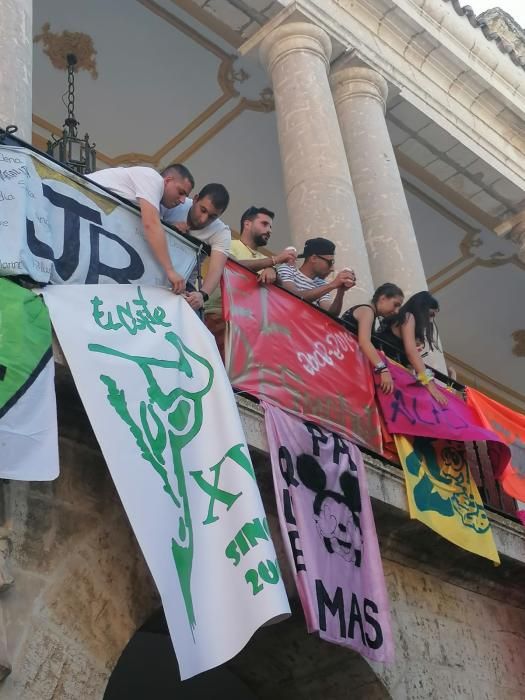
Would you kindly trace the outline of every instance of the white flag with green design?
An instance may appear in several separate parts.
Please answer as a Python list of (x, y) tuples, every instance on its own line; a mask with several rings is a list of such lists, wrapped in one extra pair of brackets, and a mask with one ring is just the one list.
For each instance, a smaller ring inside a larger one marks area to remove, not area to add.
[(184, 300), (161, 288), (128, 285), (67, 285), (50, 287), (44, 292), (52, 322), (128, 516), (161, 595), (182, 678), (187, 678), (221, 664), (240, 651), (260, 625), (290, 612), (234, 397), (213, 338)]

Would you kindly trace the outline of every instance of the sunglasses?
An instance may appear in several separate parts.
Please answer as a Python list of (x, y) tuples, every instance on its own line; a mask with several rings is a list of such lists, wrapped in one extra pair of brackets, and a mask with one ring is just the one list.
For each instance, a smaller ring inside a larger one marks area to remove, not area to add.
[(335, 264), (335, 259), (333, 258), (327, 258), (321, 255), (317, 255), (318, 258), (320, 258), (329, 264), (330, 268), (331, 267)]

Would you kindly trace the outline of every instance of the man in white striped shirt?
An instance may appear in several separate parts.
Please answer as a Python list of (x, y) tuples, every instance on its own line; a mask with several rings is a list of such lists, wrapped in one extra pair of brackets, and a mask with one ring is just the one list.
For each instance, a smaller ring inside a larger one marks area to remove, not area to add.
[[(335, 244), (327, 239), (318, 237), (306, 241), (303, 253), (297, 258), (304, 258), (304, 262), (299, 270), (294, 265), (282, 264), (277, 267), (278, 284), (306, 301), (317, 305), (334, 316), (340, 316), (344, 295), (357, 282), (353, 270), (344, 269), (337, 274), (332, 281), (326, 282), (326, 278), (332, 270), (335, 262)], [(331, 293), (336, 289), (336, 293), (333, 299)]]

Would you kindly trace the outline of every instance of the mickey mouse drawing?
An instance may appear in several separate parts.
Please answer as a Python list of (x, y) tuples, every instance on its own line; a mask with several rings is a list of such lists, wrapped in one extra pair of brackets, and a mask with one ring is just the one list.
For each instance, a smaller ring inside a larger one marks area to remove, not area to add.
[(326, 476), (321, 466), (313, 456), (306, 454), (302, 454), (297, 459), (297, 472), (303, 484), (316, 494), (313, 504), (314, 519), (319, 533), (324, 543), (326, 550), (331, 554), (336, 554), (357, 567), (361, 565), (363, 539), (360, 525), (361, 503), (358, 480), (348, 471), (342, 473), (339, 480), (341, 492), (326, 489)]

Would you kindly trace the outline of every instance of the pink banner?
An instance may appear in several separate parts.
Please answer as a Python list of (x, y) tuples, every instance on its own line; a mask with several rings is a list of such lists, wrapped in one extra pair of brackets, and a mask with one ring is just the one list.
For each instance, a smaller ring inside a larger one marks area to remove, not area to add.
[(337, 435), (314, 424), (291, 416), (268, 404), (263, 404), (281, 529), (310, 633), (317, 631), (322, 639), (351, 648), (371, 659), (384, 662), (394, 661), (394, 653), (388, 600), (376, 532), (361, 453), (356, 446)]
[(380, 391), (376, 393), (388, 431), (393, 434), (467, 441), (486, 441), (491, 461), (497, 476), (505, 468), (510, 458), (510, 449), (504, 445), (496, 434), (483, 426), (475, 412), (458, 396), (444, 387), (440, 387), (448, 399), (447, 405), (441, 405), (433, 398), (428, 390), (417, 381), (412, 372), (397, 364), (386, 359), (395, 383), (395, 388), (393, 394), (387, 395)]

